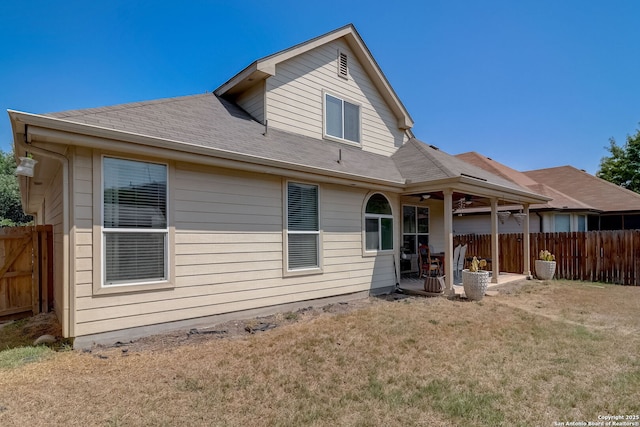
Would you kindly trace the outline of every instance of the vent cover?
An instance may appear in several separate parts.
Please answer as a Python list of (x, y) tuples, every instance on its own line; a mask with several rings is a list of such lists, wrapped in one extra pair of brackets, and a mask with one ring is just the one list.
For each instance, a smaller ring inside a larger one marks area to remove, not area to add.
[(348, 58), (346, 54), (342, 52), (338, 52), (338, 75), (342, 77), (347, 78), (348, 76)]

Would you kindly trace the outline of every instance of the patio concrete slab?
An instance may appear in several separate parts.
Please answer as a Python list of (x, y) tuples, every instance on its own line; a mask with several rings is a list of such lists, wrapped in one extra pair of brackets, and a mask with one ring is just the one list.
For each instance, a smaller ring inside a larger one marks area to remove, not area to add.
[[(424, 280), (414, 276), (412, 277), (403, 277), (400, 281), (400, 289), (404, 292), (415, 295), (430, 296), (437, 296), (437, 294), (428, 293), (424, 291)], [(527, 275), (520, 274), (501, 272), (498, 277), (498, 283), (489, 283), (486, 296), (496, 296), (498, 291), (490, 289), (503, 284), (526, 279)], [(459, 295), (466, 298), (462, 284), (453, 286), (456, 295)], [(447, 295), (443, 293), (442, 295)]]

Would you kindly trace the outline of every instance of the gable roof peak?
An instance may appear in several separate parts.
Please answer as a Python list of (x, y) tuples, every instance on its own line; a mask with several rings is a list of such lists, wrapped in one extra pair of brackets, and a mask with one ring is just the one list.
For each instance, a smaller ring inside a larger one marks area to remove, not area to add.
[(298, 56), (318, 47), (341, 38), (345, 40), (383, 98), (387, 103), (396, 117), (399, 128), (407, 130), (413, 127), (414, 123), (406, 108), (397, 95), (353, 24), (350, 23), (342, 27), (262, 58), (255, 61), (219, 87), (213, 91), (217, 96), (233, 98), (254, 85), (260, 80), (264, 80), (276, 74), (276, 65), (291, 58)]

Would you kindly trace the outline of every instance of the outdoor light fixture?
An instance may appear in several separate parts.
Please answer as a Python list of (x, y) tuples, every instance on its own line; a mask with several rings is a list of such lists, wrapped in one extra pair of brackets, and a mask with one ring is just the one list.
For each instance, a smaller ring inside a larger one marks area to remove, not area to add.
[(424, 194), (420, 196), (420, 201), (424, 201), (430, 198), (432, 196), (429, 194)]
[(16, 174), (29, 177), (34, 177), (34, 167), (37, 161), (29, 157), (19, 157), (20, 163), (16, 169)]

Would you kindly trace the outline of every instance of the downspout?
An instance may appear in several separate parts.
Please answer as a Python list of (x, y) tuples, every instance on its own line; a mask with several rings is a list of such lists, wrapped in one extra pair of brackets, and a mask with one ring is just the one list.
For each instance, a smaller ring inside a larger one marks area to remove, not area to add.
[(540, 233), (544, 232), (543, 227), (543, 219), (541, 215), (540, 215), (538, 211), (535, 212), (539, 219), (539, 231)]
[[(62, 264), (63, 268), (62, 275), (63, 296), (62, 307), (62, 333), (64, 337), (72, 337), (72, 330), (70, 318), (70, 311), (71, 301), (70, 284), (71, 258), (69, 252), (69, 237), (70, 233), (69, 206), (69, 160), (64, 155), (41, 148), (30, 145), (28, 141), (28, 125), (25, 124), (24, 142), (16, 138), (16, 145), (27, 152), (58, 160), (62, 165), (63, 170), (62, 181), (62, 219), (63, 247), (62, 254), (63, 260)], [(27, 195), (29, 186), (27, 182)], [(31, 214), (34, 212), (27, 212)]]

